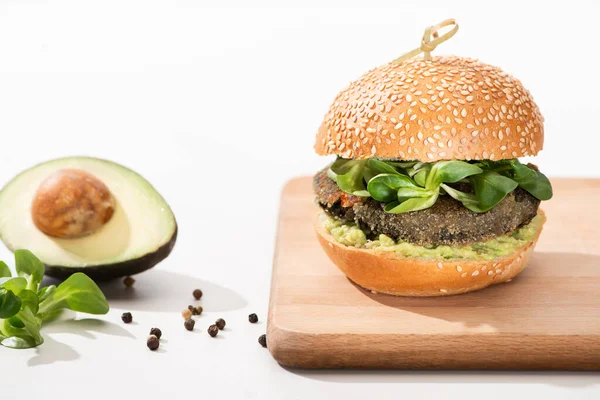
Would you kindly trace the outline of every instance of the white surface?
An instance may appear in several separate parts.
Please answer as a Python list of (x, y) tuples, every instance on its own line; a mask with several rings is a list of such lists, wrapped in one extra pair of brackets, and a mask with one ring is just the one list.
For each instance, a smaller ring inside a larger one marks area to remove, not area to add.
[[(553, 373), (327, 372), (290, 371), (282, 368), (255, 341), (265, 328), (279, 190), (286, 179), (298, 174), (311, 174), (327, 162), (312, 152), (313, 136), (335, 94), (360, 74), (417, 46), (424, 27), (454, 16), (462, 26), (456, 37), (441, 46), (435, 53), (472, 56), (501, 66), (521, 79), (534, 95), (547, 119), (545, 152), (536, 161), (548, 175), (599, 175), (597, 148), (600, 82), (597, 78), (596, 23), (600, 7), (592, 1), (544, 2), (534, 6), (522, 1), (485, 2), (427, 1), (418, 6), (361, 1), (345, 2), (345, 9), (301, 2), (303, 8), (285, 8), (253, 2), (254, 8), (210, 8), (221, 2), (124, 0), (84, 1), (0, 0), (0, 133), (3, 139), (0, 183), (4, 183), (21, 170), (44, 160), (67, 155), (84, 154), (108, 158), (129, 166), (149, 179), (170, 203), (179, 221), (180, 235), (172, 256), (153, 271), (140, 275), (134, 291), (128, 293), (117, 285), (106, 289), (113, 305), (110, 314), (98, 321), (61, 322), (44, 327), (45, 344), (36, 350), (17, 351), (0, 348), (1, 399), (60, 398), (64, 400), (119, 398), (129, 394), (141, 398), (199, 398), (272, 399), (341, 398), (345, 399), (430, 398), (492, 399), (523, 398), (526, 392), (547, 399), (600, 397), (600, 377), (596, 374)], [(205, 290), (204, 313), (194, 333), (184, 331), (179, 313), (191, 300), (190, 292), (197, 286)], [(145, 336), (152, 325), (162, 327), (166, 341), (155, 354), (145, 349)], [(228, 331), (212, 340), (204, 330), (217, 316), (227, 319)], [(125, 309), (134, 312), (135, 325), (122, 325), (119, 317)], [(263, 322), (252, 326), (245, 318), (251, 312), (257, 312)], [(12, 256), (2, 247), (0, 258), (9, 260)]]

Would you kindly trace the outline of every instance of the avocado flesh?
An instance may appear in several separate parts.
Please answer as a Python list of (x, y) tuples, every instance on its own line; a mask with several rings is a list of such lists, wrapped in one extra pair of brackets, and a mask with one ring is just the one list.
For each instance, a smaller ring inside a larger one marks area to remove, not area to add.
[(390, 251), (406, 257), (429, 259), (441, 259), (490, 260), (500, 257), (508, 256), (520, 248), (531, 242), (542, 228), (545, 219), (543, 215), (538, 214), (527, 224), (522, 226), (510, 233), (482, 242), (478, 242), (467, 245), (453, 246), (442, 245), (426, 247), (406, 242), (397, 242), (382, 233), (377, 240), (369, 240), (364, 232), (355, 224), (347, 223), (323, 213), (320, 216), (320, 222), (327, 231), (332, 235), (336, 242), (348, 246), (385, 252)]
[[(141, 176), (128, 168), (109, 161), (87, 157), (69, 157), (43, 163), (24, 171), (7, 184), (0, 192), (0, 238), (10, 250), (28, 249), (47, 265), (46, 275), (62, 278), (77, 272), (84, 272), (93, 279), (102, 280), (139, 273), (154, 266), (168, 256), (175, 244), (177, 233), (177, 224), (171, 209), (159, 193)], [(64, 168), (80, 169), (93, 175), (107, 185), (116, 201), (115, 211), (111, 219), (99, 230), (87, 236), (73, 239), (54, 238), (43, 233), (34, 225), (31, 215), (31, 205), (40, 183), (53, 172)]]

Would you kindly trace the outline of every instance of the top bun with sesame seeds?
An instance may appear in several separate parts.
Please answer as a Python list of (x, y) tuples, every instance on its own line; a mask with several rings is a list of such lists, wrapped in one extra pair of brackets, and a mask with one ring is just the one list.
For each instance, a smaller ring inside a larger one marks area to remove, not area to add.
[(529, 91), (525, 89), (520, 81), (496, 67), (471, 59), (452, 56), (446, 57), (433, 56), (428, 62), (422, 58), (413, 58), (400, 63), (393, 62), (371, 70), (338, 94), (326, 115), (317, 135), (315, 149), (319, 155), (335, 155), (349, 159), (366, 159), (372, 157), (429, 162), (448, 160), (510, 159), (536, 155), (543, 147), (543, 118)]

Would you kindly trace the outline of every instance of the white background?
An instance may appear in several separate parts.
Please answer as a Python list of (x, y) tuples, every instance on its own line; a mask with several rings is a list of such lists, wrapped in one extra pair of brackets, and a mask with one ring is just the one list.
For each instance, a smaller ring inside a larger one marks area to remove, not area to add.
[[(550, 176), (600, 176), (597, 152), (600, 112), (596, 26), (600, 9), (592, 0), (551, 2), (498, 1), (490, 2), (429, 1), (416, 3), (356, 1), (333, 3), (302, 1), (292, 8), (252, 1), (229, 2), (127, 0), (73, 1), (0, 0), (0, 184), (4, 184), (20, 171), (42, 161), (68, 155), (93, 155), (123, 163), (148, 178), (170, 203), (178, 219), (180, 235), (172, 256), (152, 271), (139, 276), (135, 291), (125, 292), (118, 284), (105, 288), (113, 309), (103, 320), (65, 321), (44, 327), (45, 344), (36, 350), (17, 351), (0, 348), (0, 399), (59, 398), (63, 399), (146, 398), (231, 398), (235, 399), (386, 398), (524, 398), (526, 392), (547, 399), (600, 397), (600, 376), (593, 374), (554, 373), (412, 372), (307, 372), (282, 369), (255, 340), (264, 331), (279, 191), (287, 178), (314, 173), (328, 161), (313, 154), (313, 137), (333, 97), (350, 81), (371, 68), (387, 62), (418, 45), (424, 27), (454, 16), (461, 26), (458, 34), (435, 53), (478, 57), (519, 77), (532, 92), (546, 119), (546, 144), (536, 163)], [(198, 320), (196, 333), (184, 331), (179, 311), (189, 303), (195, 286), (204, 289), (206, 313)], [(162, 327), (166, 340), (157, 354), (145, 349), (145, 336), (152, 325)], [(218, 339), (211, 339), (204, 330), (219, 315), (226, 319), (230, 328)], [(133, 312), (136, 324), (124, 326), (119, 317), (124, 310)], [(245, 320), (249, 312), (257, 312), (263, 321), (255, 326)], [(0, 258), (11, 260), (9, 252), (2, 248)]]

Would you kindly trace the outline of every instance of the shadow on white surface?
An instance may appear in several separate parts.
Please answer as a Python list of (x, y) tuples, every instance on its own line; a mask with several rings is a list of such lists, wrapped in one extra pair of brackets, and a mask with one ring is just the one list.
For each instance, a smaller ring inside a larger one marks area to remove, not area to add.
[(75, 334), (93, 340), (97, 339), (97, 333), (108, 335), (134, 338), (134, 336), (126, 330), (118, 325), (107, 321), (90, 318), (76, 320), (63, 318), (75, 315), (71, 312), (64, 315), (59, 319), (45, 324), (42, 333), (44, 340), (44, 344), (35, 349), (35, 355), (29, 359), (27, 365), (31, 367), (50, 364), (61, 361), (65, 362), (75, 360), (79, 358), (80, 354), (71, 347), (53, 338), (51, 334), (57, 334), (64, 333)]
[[(130, 288), (125, 287), (121, 279), (98, 283), (112, 308), (126, 309), (130, 311), (150, 311), (159, 312), (174, 311), (179, 312), (189, 304), (201, 304), (205, 311), (220, 312), (235, 310), (245, 307), (247, 302), (241, 295), (230, 289), (211, 282), (183, 274), (157, 269), (153, 269), (134, 276), (136, 283)], [(203, 296), (200, 302), (194, 300), (192, 293), (195, 288), (201, 288)], [(59, 281), (46, 276), (42, 285), (59, 284)]]
[(542, 371), (410, 371), (376, 370), (347, 371), (337, 370), (306, 370), (282, 367), (295, 375), (308, 379), (325, 382), (350, 383), (414, 383), (421, 384), (425, 383), (438, 384), (475, 384), (479, 383), (494, 384), (538, 384), (565, 387), (583, 387), (595, 385), (600, 385), (600, 374), (594, 372)]

